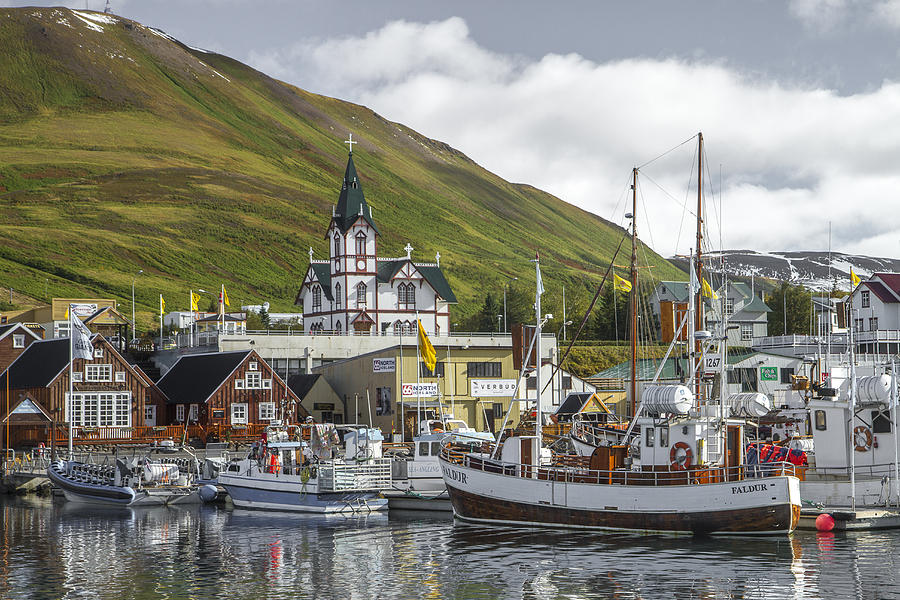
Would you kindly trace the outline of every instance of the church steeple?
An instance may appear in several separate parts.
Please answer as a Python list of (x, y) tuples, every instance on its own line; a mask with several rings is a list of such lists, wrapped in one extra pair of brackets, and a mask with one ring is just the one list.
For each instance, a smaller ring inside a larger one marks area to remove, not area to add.
[(362, 216), (379, 236), (380, 232), (371, 217), (371, 210), (365, 199), (361, 184), (353, 161), (352, 150), (352, 144), (359, 143), (352, 140), (352, 134), (347, 143), (351, 143), (351, 147), (340, 194), (333, 219), (344, 233)]

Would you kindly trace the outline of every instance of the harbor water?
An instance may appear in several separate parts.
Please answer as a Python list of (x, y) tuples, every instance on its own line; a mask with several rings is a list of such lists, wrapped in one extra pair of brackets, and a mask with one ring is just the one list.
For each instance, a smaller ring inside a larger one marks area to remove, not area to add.
[(216, 506), (140, 509), (99, 509), (31, 496), (0, 498), (3, 527), (0, 548), (0, 599), (221, 599), (516, 598), (900, 598), (900, 530), (829, 534), (802, 532), (780, 537), (697, 538), (558, 530), (543, 530), (464, 524), (443, 513), (371, 514), (367, 516), (312, 516), (237, 510)]

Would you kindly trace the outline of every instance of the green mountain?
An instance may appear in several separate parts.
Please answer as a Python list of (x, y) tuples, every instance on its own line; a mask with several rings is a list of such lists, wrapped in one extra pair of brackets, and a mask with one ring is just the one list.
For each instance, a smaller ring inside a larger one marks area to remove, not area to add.
[[(407, 241), (414, 246), (413, 259), (429, 261), (440, 251), (441, 263), (459, 299), (454, 321), (477, 311), (486, 292), (502, 295), (503, 273), (534, 282), (531, 258), (540, 251), (546, 289), (567, 285), (569, 296), (586, 295), (604, 272), (623, 230), (531, 186), (510, 183), (478, 166), (458, 150), (384, 118), (365, 107), (308, 92), (276, 80), (228, 57), (189, 48), (156, 30), (123, 18), (60, 8), (0, 9), (0, 197), (6, 217), (0, 223), (0, 283), (37, 298), (91, 296), (120, 298), (127, 313), (134, 279), (139, 318), (146, 327), (157, 312), (160, 293), (170, 309), (187, 309), (189, 288), (216, 291), (224, 283), (233, 306), (270, 300), (273, 311), (290, 311), (312, 247), (317, 257), (327, 256), (326, 230), (346, 162), (348, 133), (360, 141), (353, 153), (366, 195), (381, 232), (381, 255), (401, 256)], [(647, 248), (654, 276), (674, 277), (677, 270)], [(626, 253), (616, 263), (628, 264)]]

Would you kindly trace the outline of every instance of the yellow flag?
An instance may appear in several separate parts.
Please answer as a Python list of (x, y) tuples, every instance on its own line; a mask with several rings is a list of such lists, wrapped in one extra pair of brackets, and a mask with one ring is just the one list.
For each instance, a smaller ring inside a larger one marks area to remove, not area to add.
[(69, 308), (67, 307), (64, 317), (67, 321), (69, 318)]
[(626, 293), (632, 291), (632, 284), (628, 281), (614, 273), (614, 287), (615, 289)]
[(436, 352), (423, 327), (421, 320), (418, 320), (418, 339), (421, 356), (429, 371), (434, 372), (436, 363)]
[(705, 297), (714, 299), (718, 299), (718, 294), (714, 291), (712, 289), (708, 281), (704, 279), (701, 286), (702, 294)]
[(165, 301), (162, 295), (160, 293), (160, 309), (161, 313), (165, 311)]
[(191, 293), (191, 311), (198, 312), (199, 310), (198, 305), (200, 297), (192, 292)]
[(230, 306), (229, 298), (228, 297), (227, 292), (224, 287), (222, 287), (223, 293), (223, 301), (225, 306)]
[(851, 267), (850, 271), (850, 275), (851, 283), (854, 288), (860, 284), (861, 280), (853, 271)]

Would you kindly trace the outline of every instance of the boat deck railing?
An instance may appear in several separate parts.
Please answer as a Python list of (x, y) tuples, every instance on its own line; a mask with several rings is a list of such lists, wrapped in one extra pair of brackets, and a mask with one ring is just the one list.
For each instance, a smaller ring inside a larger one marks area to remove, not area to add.
[(787, 462), (721, 467), (696, 466), (683, 470), (671, 470), (667, 467), (659, 467), (637, 471), (627, 469), (601, 470), (590, 469), (590, 458), (570, 455), (556, 456), (552, 464), (544, 466), (508, 463), (492, 459), (488, 455), (459, 452), (445, 446), (441, 452), (442, 459), (468, 468), (513, 477), (537, 479), (569, 483), (648, 486), (689, 485), (700, 485), (751, 480), (767, 477), (788, 475), (799, 476), (798, 469), (792, 464)]
[(376, 491), (391, 489), (391, 459), (387, 458), (371, 459), (356, 463), (342, 463), (336, 462), (318, 465), (318, 491), (329, 492)]
[[(814, 479), (824, 481), (840, 481), (849, 480), (851, 471), (850, 467), (823, 467), (815, 466), (808, 469), (806, 473), (808, 481)], [(895, 468), (894, 462), (874, 465), (856, 465), (853, 470), (856, 478), (861, 479), (880, 479), (886, 477), (894, 478)]]

